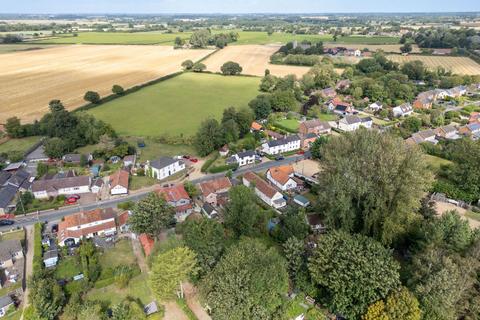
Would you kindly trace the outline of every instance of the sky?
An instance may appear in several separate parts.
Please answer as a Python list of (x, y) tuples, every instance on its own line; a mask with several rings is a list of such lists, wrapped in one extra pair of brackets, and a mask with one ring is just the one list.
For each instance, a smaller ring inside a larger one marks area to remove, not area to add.
[(399, 1), (391, 0), (0, 0), (0, 13), (150, 13), (165, 14), (176, 13), (197, 13), (201, 14), (210, 13), (352, 13), (375, 12), (480, 12), (480, 0), (403, 0)]

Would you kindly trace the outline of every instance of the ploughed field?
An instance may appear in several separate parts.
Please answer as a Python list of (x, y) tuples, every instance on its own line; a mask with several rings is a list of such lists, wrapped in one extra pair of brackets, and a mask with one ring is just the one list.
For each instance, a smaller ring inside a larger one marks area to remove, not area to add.
[(242, 74), (259, 76), (263, 76), (265, 72), (265, 69), (269, 69), (272, 75), (283, 76), (290, 74), (294, 74), (299, 78), (309, 71), (310, 67), (297, 66), (279, 65), (269, 64), (270, 56), (276, 52), (281, 47), (278, 45), (243, 45), (241, 46), (228, 46), (218, 51), (214, 54), (210, 56), (203, 62), (207, 67), (207, 71), (220, 72), (221, 66), (228, 61), (238, 62), (243, 69)]
[(247, 106), (249, 101), (259, 94), (258, 90), (260, 79), (256, 77), (228, 76), (205, 73), (193, 73), (189, 72), (144, 88), (138, 91), (108, 102), (86, 111), (96, 117), (110, 124), (120, 135), (140, 137), (179, 136), (189, 137), (195, 134), (202, 121), (211, 117), (220, 120), (224, 109), (232, 106), (238, 108)]
[(26, 121), (31, 121), (39, 118), (48, 111), (48, 102), (54, 99), (60, 99), (68, 109), (72, 110), (84, 104), (83, 96), (87, 90), (97, 91), (102, 97), (111, 93), (111, 89), (114, 84), (122, 85), (125, 89), (181, 70), (181, 63), (187, 59), (197, 61), (209, 54), (213, 50), (175, 50), (171, 47), (163, 46), (139, 46), (131, 45), (127, 46), (107, 45), (89, 46), (75, 45), (56, 47), (46, 49), (2, 54), (0, 61), (0, 123), (4, 123), (7, 118), (16, 116)]
[(476, 75), (480, 74), (480, 65), (471, 59), (467, 57), (436, 56), (432, 56), (410, 55), (406, 56), (398, 55), (389, 55), (388, 58), (393, 61), (401, 64), (413, 61), (418, 60), (423, 62), (427, 68), (434, 69), (438, 67), (442, 67), (456, 74), (465, 75)]

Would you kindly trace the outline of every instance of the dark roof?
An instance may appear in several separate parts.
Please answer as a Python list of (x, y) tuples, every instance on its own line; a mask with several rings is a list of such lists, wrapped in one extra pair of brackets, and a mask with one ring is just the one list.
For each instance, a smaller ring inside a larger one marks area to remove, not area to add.
[(160, 157), (159, 159), (152, 161), (151, 160), (150, 166), (157, 169), (161, 169), (166, 167), (177, 162), (183, 163), (183, 161), (174, 158), (166, 157)]
[(48, 251), (43, 254), (43, 260), (46, 260), (52, 258), (58, 258), (58, 250), (54, 249)]
[(210, 204), (206, 202), (205, 202), (202, 208), (208, 215), (211, 215), (212, 212), (216, 211), (214, 207)]
[(305, 139), (317, 138), (317, 135), (314, 133), (307, 133), (309, 134), (305, 135)]
[(16, 253), (23, 250), (20, 240), (4, 240), (0, 242), (0, 261), (6, 261), (12, 259), (15, 253)]
[(90, 186), (90, 176), (73, 176), (75, 177), (56, 178), (45, 180), (47, 179), (38, 180), (33, 182), (32, 187), (32, 191), (35, 192), (43, 191), (56, 190), (64, 188), (83, 186)]
[(237, 153), (238, 157), (241, 158), (250, 157), (255, 156), (255, 151), (251, 150), (246, 151)]
[(0, 308), (3, 308), (13, 304), (14, 303), (12, 299), (9, 295), (5, 295), (7, 296), (0, 297)]
[(361, 122), (368, 122), (373, 121), (371, 117), (364, 117), (366, 118), (361, 118)]
[(13, 186), (9, 185), (6, 186), (1, 188), (0, 191), (0, 208), (4, 208), (4, 209), (8, 207), (14, 198), (17, 192), (17, 188)]
[(362, 122), (362, 119), (357, 116), (353, 116), (347, 115), (344, 119), (347, 124), (353, 124), (357, 123)]
[(27, 190), (30, 185), (28, 181), (30, 177), (30, 173), (23, 169), (19, 169), (13, 174), (7, 182), (7, 183), (16, 187), (20, 187), (22, 186), (26, 188)]
[(5, 171), (1, 171), (0, 174), (0, 184), (1, 186), (5, 185), (12, 175), (12, 173)]
[(299, 136), (297, 135), (291, 135), (289, 136), (285, 137), (287, 138), (277, 140), (269, 141), (268, 144), (269, 147), (273, 147), (282, 145), (295, 141), (300, 140)]

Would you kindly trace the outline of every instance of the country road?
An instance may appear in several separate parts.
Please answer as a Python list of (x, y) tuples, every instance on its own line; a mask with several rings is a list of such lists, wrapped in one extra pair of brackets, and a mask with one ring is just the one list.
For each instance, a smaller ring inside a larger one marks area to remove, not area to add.
[[(62, 219), (65, 216), (73, 214), (80, 211), (86, 211), (93, 210), (97, 208), (106, 208), (115, 207), (120, 203), (128, 201), (138, 201), (145, 197), (151, 190), (146, 191), (141, 191), (124, 197), (94, 202), (89, 204), (69, 207), (56, 210), (50, 210), (37, 213), (32, 213), (25, 216), (18, 216), (15, 220), (15, 225), (11, 226), (4, 226), (0, 227), (0, 232), (11, 229), (13, 227), (22, 227), (31, 225), (37, 222), (57, 221)], [(269, 168), (281, 165), (291, 164), (305, 159), (305, 155), (295, 155), (279, 161), (269, 161), (255, 165), (242, 167), (233, 173), (233, 177), (237, 177), (249, 171), (259, 172), (268, 170)], [(216, 178), (225, 176), (225, 173), (218, 173), (209, 175), (196, 179), (190, 181), (195, 184), (215, 179)]]

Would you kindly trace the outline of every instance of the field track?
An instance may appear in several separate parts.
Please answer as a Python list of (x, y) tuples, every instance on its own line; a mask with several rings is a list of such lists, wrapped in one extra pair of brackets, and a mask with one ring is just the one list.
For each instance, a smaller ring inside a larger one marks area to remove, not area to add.
[(241, 46), (229, 46), (217, 52), (206, 60), (205, 63), (208, 71), (219, 72), (222, 65), (228, 61), (233, 61), (239, 63), (243, 69), (242, 74), (260, 76), (264, 76), (265, 69), (269, 69), (272, 75), (283, 76), (290, 74), (294, 74), (298, 77), (303, 76), (311, 67), (279, 65), (273, 65), (269, 63), (270, 56), (278, 50), (280, 46), (278, 45), (243, 45)]
[(181, 70), (181, 64), (185, 59), (198, 60), (209, 54), (213, 50), (175, 50), (171, 47), (163, 46), (137, 46), (133, 45), (123, 46), (110, 45), (106, 46), (92, 46), (72, 45), (39, 50), (2, 54), (0, 61), (0, 68), (2, 72), (0, 76), (0, 123), (4, 123), (7, 118), (16, 116), (26, 121), (30, 121), (40, 118), (48, 109), (48, 102), (53, 99), (61, 99), (67, 108), (71, 110), (85, 103), (83, 96), (87, 90), (97, 91), (102, 96), (110, 94), (112, 85), (118, 84), (126, 88), (146, 82)]
[(442, 67), (456, 74), (463, 75), (480, 75), (480, 65), (474, 61), (467, 57), (434, 56), (408, 55), (410, 56), (394, 55), (390, 55), (387, 57), (391, 60), (402, 64), (403, 63), (418, 60), (423, 62), (425, 66), (431, 69), (434, 69), (438, 67)]

